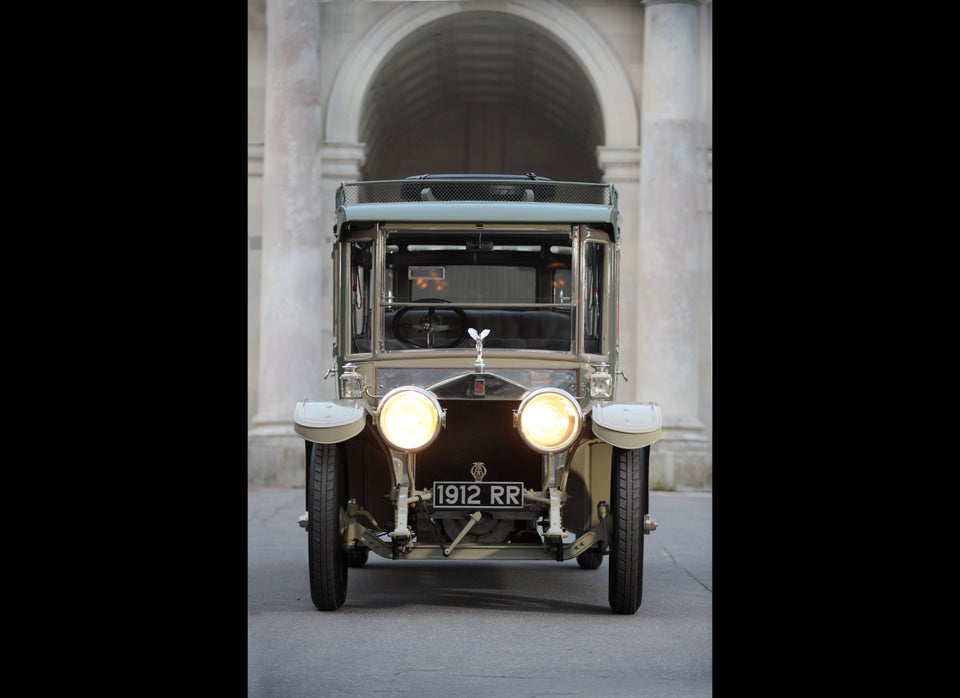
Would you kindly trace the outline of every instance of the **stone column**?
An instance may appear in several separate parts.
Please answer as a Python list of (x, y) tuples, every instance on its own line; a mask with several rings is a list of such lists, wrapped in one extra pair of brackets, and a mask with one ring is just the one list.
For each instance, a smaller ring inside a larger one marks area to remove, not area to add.
[(652, 485), (667, 489), (704, 486), (696, 479), (708, 471), (709, 447), (699, 405), (701, 376), (700, 345), (710, 339), (702, 336), (700, 307), (703, 303), (700, 246), (699, 193), (703, 184), (699, 84), (699, 6), (696, 0), (644, 0), (643, 80), (641, 110), (640, 221), (639, 278), (637, 300), (637, 379), (645, 398), (660, 402), (664, 418), (664, 438), (658, 446), (658, 467), (651, 467)]
[(620, 248), (619, 329), (619, 358), (618, 367), (627, 378), (617, 377), (617, 400), (623, 402), (643, 402), (655, 399), (638, 380), (637, 360), (635, 350), (638, 340), (636, 319), (640, 311), (637, 306), (638, 293), (639, 227), (639, 208), (640, 147), (597, 147), (597, 162), (604, 174), (603, 181), (614, 185), (617, 191), (620, 216)]
[(292, 430), (292, 415), (297, 400), (320, 395), (324, 371), (332, 364), (329, 346), (323, 345), (323, 279), (320, 271), (329, 257), (328, 237), (323, 230), (319, 193), (322, 126), (320, 70), (320, 3), (300, 0), (267, 0), (266, 17), (267, 45), (265, 140), (264, 144), (262, 273), (261, 278), (258, 408), (248, 440), (248, 481), (263, 484), (303, 485), (304, 443)]
[[(321, 149), (322, 157), (322, 170), (318, 192), (322, 214), (322, 235), (324, 242), (324, 252), (318, 280), (322, 283), (321, 294), (322, 298), (320, 317), (322, 324), (322, 349), (317, 358), (322, 359), (329, 368), (335, 368), (334, 338), (332, 329), (334, 296), (332, 256), (334, 236), (333, 232), (336, 221), (335, 198), (340, 183), (360, 180), (360, 169), (364, 161), (364, 144), (352, 143), (324, 143)], [(336, 376), (331, 376), (324, 381), (320, 391), (310, 398), (318, 400), (334, 400), (337, 396)]]

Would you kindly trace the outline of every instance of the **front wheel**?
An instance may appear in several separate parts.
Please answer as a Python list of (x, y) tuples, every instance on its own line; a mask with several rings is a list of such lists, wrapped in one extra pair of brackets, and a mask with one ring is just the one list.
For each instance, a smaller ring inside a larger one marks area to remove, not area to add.
[(613, 449), (611, 480), (611, 500), (612, 534), (609, 577), (609, 604), (615, 614), (634, 614), (639, 609), (642, 599), (643, 558), (644, 538), (644, 518), (647, 513), (649, 501), (648, 480), (649, 446), (639, 449)]
[(347, 554), (343, 547), (341, 525), (341, 512), (346, 503), (346, 486), (343, 460), (338, 445), (312, 443), (309, 450), (307, 494), (309, 563), (309, 576), (312, 601), (318, 610), (329, 611), (338, 609), (345, 601), (347, 584), (348, 562)]

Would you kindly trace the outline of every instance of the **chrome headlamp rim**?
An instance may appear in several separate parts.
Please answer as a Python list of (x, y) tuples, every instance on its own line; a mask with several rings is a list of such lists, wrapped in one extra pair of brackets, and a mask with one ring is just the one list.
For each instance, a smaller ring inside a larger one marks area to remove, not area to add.
[[(576, 399), (569, 392), (553, 387), (543, 387), (528, 393), (522, 400), (516, 412), (516, 418), (517, 429), (521, 437), (526, 444), (536, 451), (543, 454), (551, 454), (561, 452), (569, 448), (577, 439), (582, 429), (584, 418), (582, 408)], [(531, 403), (535, 403), (541, 400), (543, 395), (558, 395), (569, 407), (568, 412), (573, 421), (568, 433), (563, 439), (548, 447), (533, 440), (524, 428), (524, 413)]]
[[(444, 421), (444, 413), (435, 395), (429, 391), (418, 386), (407, 385), (394, 388), (387, 392), (380, 401), (375, 414), (375, 421), (381, 435), (390, 447), (397, 451), (411, 453), (422, 450), (431, 444), (438, 436)], [(405, 397), (409, 398), (414, 395), (419, 396), (412, 399), (416, 400), (424, 397), (432, 407), (435, 417), (435, 422), (432, 434), (425, 439), (414, 444), (402, 443), (399, 439), (391, 438), (389, 425), (384, 426), (384, 420), (389, 416), (390, 408), (396, 404), (398, 399)]]

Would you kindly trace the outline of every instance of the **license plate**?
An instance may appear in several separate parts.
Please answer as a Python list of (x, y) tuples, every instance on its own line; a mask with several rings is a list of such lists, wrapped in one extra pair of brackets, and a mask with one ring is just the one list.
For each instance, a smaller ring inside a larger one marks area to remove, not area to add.
[(523, 507), (523, 482), (477, 482), (435, 481), (433, 488), (433, 508), (463, 508), (474, 507), (488, 509), (517, 509)]

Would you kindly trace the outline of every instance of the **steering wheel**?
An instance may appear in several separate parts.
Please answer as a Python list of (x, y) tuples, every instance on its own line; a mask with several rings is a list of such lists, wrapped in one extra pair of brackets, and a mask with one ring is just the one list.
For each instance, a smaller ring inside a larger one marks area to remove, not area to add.
[[(417, 348), (448, 348), (458, 345), (463, 339), (466, 333), (467, 319), (465, 313), (457, 307), (439, 309), (434, 307), (416, 308), (407, 306), (401, 309), (394, 315), (392, 325), (393, 335), (406, 345)], [(425, 298), (414, 301), (445, 304), (451, 301), (434, 298)], [(416, 311), (413, 315), (408, 316), (408, 311)], [(425, 310), (422, 315), (415, 315)]]

